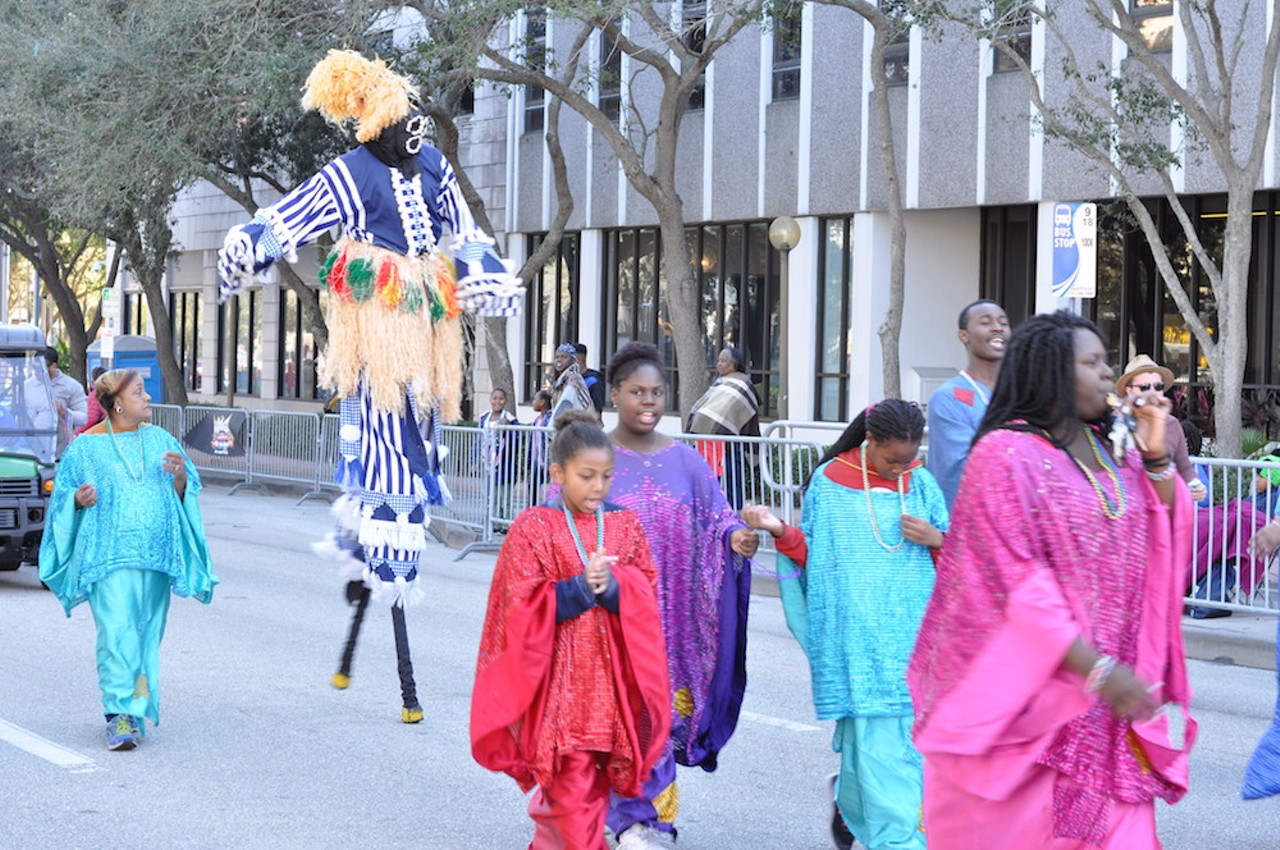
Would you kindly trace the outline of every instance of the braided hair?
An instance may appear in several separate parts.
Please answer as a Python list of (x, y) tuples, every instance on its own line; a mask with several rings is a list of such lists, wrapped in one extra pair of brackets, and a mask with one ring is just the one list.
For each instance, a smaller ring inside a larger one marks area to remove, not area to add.
[(1030, 317), (1017, 328), (1009, 341), (990, 404), (975, 436), (974, 443), (993, 430), (1002, 429), (1053, 432), (1066, 421), (1076, 417), (1075, 332), (1084, 329), (1103, 339), (1094, 322), (1063, 309), (1051, 314), (1040, 314)]
[[(888, 441), (900, 441), (917, 444), (922, 440), (925, 426), (925, 420), (919, 404), (898, 399), (887, 399), (869, 407), (858, 415), (820, 459), (814, 470), (837, 456), (863, 444), (868, 434), (874, 436), (877, 442)], [(812, 471), (805, 483), (806, 489), (813, 475)]]

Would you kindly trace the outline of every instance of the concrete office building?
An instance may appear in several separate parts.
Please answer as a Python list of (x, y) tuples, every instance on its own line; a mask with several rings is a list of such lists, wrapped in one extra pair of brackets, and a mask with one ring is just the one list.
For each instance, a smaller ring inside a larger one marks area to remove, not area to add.
[[(749, 26), (718, 53), (683, 120), (678, 167), (692, 262), (704, 297), (708, 368), (722, 345), (742, 347), (761, 395), (776, 414), (778, 378), (787, 371), (790, 418), (844, 421), (883, 393), (879, 328), (887, 305), (890, 231), (870, 100), (871, 75), (884, 74), (892, 81), (891, 100), (909, 238), (901, 359), (904, 396), (920, 400), (964, 362), (954, 331), (958, 310), (979, 296), (998, 299), (1015, 319), (1066, 304), (1049, 291), (1053, 206), (1062, 200), (1100, 202), (1098, 297), (1071, 304), (1100, 322), (1117, 363), (1147, 352), (1195, 384), (1208, 379), (1184, 322), (1164, 290), (1138, 231), (1106, 211), (1112, 190), (1105, 176), (1036, 130), (1026, 81), (989, 47), (957, 31), (935, 41), (916, 31), (890, 49), (884, 69), (869, 67), (871, 30), (849, 10), (806, 4), (798, 21), (773, 27)], [(576, 205), (557, 255), (530, 284), (524, 316), (509, 323), (508, 346), (522, 403), (533, 396), (560, 341), (586, 342), (595, 366), (627, 339), (648, 339), (673, 358), (654, 211), (629, 185), (607, 143), (578, 115), (565, 108), (560, 125)], [(215, 253), (228, 226), (246, 216), (209, 186), (196, 186), (178, 204), (180, 255), (168, 282), (180, 349), (198, 397), (220, 397), (234, 384), (238, 401), (279, 408), (314, 397), (314, 355), (291, 294), (272, 286), (242, 294), (234, 308), (216, 307)], [(480, 88), (472, 115), (463, 118), (465, 167), (482, 192), (506, 254), (517, 262), (530, 254), (553, 218), (555, 195), (542, 133), (547, 99), (539, 90)], [(1248, 386), (1280, 386), (1280, 347), (1272, 344), (1280, 306), (1272, 297), (1280, 230), (1274, 145), (1258, 196)], [(1219, 232), (1224, 190), (1208, 163), (1189, 163), (1173, 176), (1208, 233)], [(1185, 78), (1188, 59), (1171, 3), (1134, 3), (1148, 39)], [(1077, 51), (1125, 70), (1124, 48), (1081, 16), (1063, 21)], [(1042, 25), (1009, 33), (1043, 77), (1051, 103), (1064, 97)], [(594, 85), (590, 97), (618, 116), (647, 109), (653, 94), (642, 77), (635, 87)], [(801, 232), (786, 283), (766, 231), (772, 219), (794, 216)], [(522, 13), (511, 31), (565, 49), (570, 28)], [(630, 79), (629, 61), (597, 34), (589, 50), (608, 79)], [(1255, 40), (1244, 43), (1242, 68), (1257, 67), (1265, 38), (1265, 8), (1255, 3)], [(785, 289), (789, 306), (788, 351), (780, 351), (779, 297)], [(1173, 224), (1153, 179), (1147, 183), (1159, 220)], [(695, 21), (707, 6), (686, 0), (674, 13)], [(1211, 326), (1208, 285), (1196, 288)], [(314, 252), (299, 271), (311, 281)]]

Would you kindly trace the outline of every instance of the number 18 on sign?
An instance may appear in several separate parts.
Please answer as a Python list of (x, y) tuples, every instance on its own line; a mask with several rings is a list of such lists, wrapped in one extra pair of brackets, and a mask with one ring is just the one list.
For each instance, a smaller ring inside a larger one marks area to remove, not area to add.
[(1097, 234), (1096, 205), (1092, 203), (1058, 203), (1053, 206), (1053, 233), (1052, 250), (1053, 268), (1052, 291), (1057, 298), (1095, 298), (1097, 288)]

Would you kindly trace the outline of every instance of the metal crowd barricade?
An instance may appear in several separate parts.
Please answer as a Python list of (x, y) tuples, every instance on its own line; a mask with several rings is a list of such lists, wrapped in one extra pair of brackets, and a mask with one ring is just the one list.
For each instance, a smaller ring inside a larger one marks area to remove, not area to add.
[(249, 465), (252, 447), (252, 419), (249, 411), (243, 408), (233, 408), (214, 406), (190, 405), (182, 408), (182, 425), (176, 436), (180, 440), (207, 416), (228, 417), (238, 413), (244, 416), (244, 428), (242, 433), (234, 435), (235, 439), (244, 441), (243, 454), (214, 454), (187, 447), (187, 452), (197, 471), (214, 473), (221, 477), (237, 477), (241, 479), (232, 489), (232, 493), (249, 482)]
[(338, 430), (340, 426), (340, 417), (336, 414), (322, 414), (317, 440), (315, 473), (311, 491), (303, 495), (296, 504), (302, 504), (309, 498), (332, 498), (339, 494), (340, 489), (334, 479), (338, 463)]
[(156, 426), (162, 428), (181, 442), (185, 433), (182, 429), (183, 417), (183, 409), (180, 405), (162, 404), (153, 404), (151, 423)]
[(247, 479), (243, 486), (251, 486), (266, 481), (310, 485), (314, 489), (302, 498), (323, 496), (316, 484), (317, 470), (321, 464), (319, 459), (321, 414), (305, 412), (254, 411), (252, 415), (252, 440), (250, 444)]
[(1207, 497), (1196, 506), (1191, 562), (1187, 567), (1186, 602), (1193, 616), (1214, 616), (1213, 612), (1244, 611), (1261, 614), (1280, 614), (1276, 556), (1253, 555), (1253, 538), (1280, 513), (1280, 487), (1272, 483), (1264, 473), (1275, 471), (1280, 480), (1280, 464), (1252, 460), (1192, 458), (1207, 482)]
[(472, 550), (472, 546), (482, 547), (493, 542), (492, 525), (489, 520), (489, 476), (483, 465), (484, 454), (481, 444), (483, 433), (478, 427), (444, 426), (442, 430), (441, 467), (443, 478), (452, 497), (447, 504), (428, 506), (428, 514), (432, 519), (474, 531), (479, 537), (479, 541), (464, 548), (458, 559)]
[[(746, 504), (763, 505), (789, 525), (797, 524), (800, 518), (803, 486), (815, 468), (824, 448), (813, 440), (790, 437), (750, 437), (726, 435), (703, 435), (681, 434), (674, 438), (687, 444), (700, 454), (716, 476), (729, 504), (739, 510)], [(775, 551), (772, 535), (761, 534), (761, 552)]]

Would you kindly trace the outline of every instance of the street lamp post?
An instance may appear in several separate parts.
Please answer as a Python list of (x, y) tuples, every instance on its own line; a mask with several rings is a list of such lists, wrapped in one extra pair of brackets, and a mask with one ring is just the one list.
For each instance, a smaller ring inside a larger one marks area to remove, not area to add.
[(789, 335), (788, 331), (789, 315), (789, 253), (799, 243), (801, 232), (798, 224), (793, 217), (784, 215), (774, 219), (769, 226), (768, 234), (771, 245), (780, 253), (779, 332), (780, 371), (779, 380), (778, 417), (785, 421), (789, 415), (789, 384), (787, 376), (787, 368), (789, 356)]

